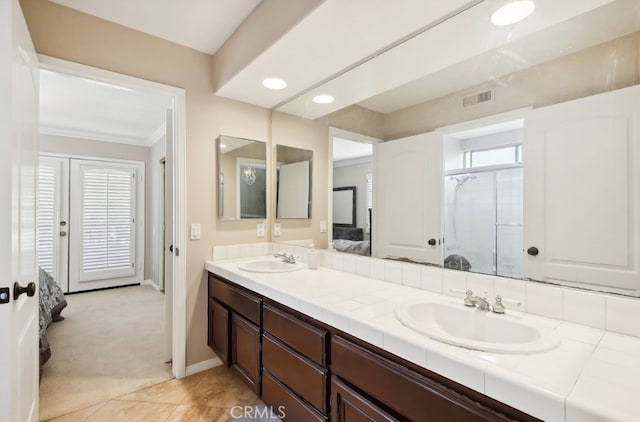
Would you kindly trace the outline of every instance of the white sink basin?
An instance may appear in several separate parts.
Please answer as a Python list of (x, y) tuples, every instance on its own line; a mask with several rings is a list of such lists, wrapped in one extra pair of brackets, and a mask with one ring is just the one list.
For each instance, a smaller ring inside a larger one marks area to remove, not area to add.
[(304, 268), (304, 264), (298, 263), (293, 264), (274, 259), (262, 259), (260, 260), (245, 262), (238, 265), (238, 268), (245, 271), (263, 273), (277, 273), (295, 271)]
[(448, 304), (433, 302), (417, 302), (401, 306), (395, 310), (396, 317), (407, 327), (421, 334), (442, 342), (471, 349), (500, 353), (518, 353), (522, 354), (542, 352), (555, 348), (559, 343), (559, 339), (554, 332), (517, 319), (509, 314), (501, 315), (466, 307), (462, 304)]

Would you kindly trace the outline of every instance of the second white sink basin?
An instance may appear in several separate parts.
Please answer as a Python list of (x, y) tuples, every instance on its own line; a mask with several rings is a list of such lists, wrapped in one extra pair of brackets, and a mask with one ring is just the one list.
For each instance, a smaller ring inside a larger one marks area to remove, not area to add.
[(245, 262), (238, 265), (239, 269), (251, 272), (268, 273), (277, 273), (295, 271), (304, 268), (304, 264), (298, 263), (293, 264), (274, 259), (260, 259), (260, 260)]
[(501, 353), (518, 353), (522, 354), (542, 352), (555, 348), (559, 343), (559, 339), (554, 332), (514, 318), (508, 314), (500, 315), (466, 307), (462, 305), (431, 302), (416, 302), (396, 308), (395, 312), (397, 319), (410, 329), (434, 339), (450, 344), (476, 350)]

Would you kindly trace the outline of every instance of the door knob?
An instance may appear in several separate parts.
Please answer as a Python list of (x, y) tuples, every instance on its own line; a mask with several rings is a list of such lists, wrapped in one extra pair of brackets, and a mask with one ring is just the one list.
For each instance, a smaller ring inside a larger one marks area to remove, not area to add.
[(173, 244), (171, 244), (169, 248), (169, 250), (172, 254), (174, 250)]
[(539, 251), (537, 247), (533, 246), (527, 249), (527, 253), (532, 256), (535, 256), (539, 254)]
[(33, 282), (28, 283), (26, 287), (22, 287), (18, 282), (15, 282), (13, 288), (13, 297), (14, 301), (18, 300), (19, 296), (24, 293), (26, 293), (28, 297), (31, 297), (35, 295), (36, 288), (36, 284)]
[(435, 246), (437, 242), (436, 239), (432, 238), (428, 240), (428, 244), (432, 246)]

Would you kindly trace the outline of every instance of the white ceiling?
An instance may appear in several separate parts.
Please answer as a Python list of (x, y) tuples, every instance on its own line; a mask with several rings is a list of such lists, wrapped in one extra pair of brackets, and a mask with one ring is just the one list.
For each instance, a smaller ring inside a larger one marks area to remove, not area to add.
[(108, 84), (94, 82), (78, 77), (45, 70), (40, 71), (40, 117), (42, 133), (94, 140), (115, 142), (136, 145), (149, 146), (165, 133), (166, 110), (171, 107), (171, 96), (134, 91), (128, 88), (123, 88)]
[(370, 143), (353, 141), (336, 137), (333, 137), (333, 163), (337, 162), (356, 159), (360, 158), (371, 157), (373, 153), (373, 145)]
[(260, 0), (105, 0), (49, 0), (54, 2), (103, 19), (149, 34), (213, 55), (233, 32), (260, 2)]

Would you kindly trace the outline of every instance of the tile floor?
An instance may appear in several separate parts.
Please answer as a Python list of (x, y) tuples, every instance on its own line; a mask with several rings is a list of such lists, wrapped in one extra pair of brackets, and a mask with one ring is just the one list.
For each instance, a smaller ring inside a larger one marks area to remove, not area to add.
[(234, 406), (254, 406), (263, 404), (256, 395), (248, 388), (235, 372), (224, 367), (218, 367), (180, 380), (172, 379), (69, 414), (49, 420), (53, 422), (78, 422), (82, 421), (95, 422), (103, 421), (144, 422), (217, 422), (234, 420), (231, 412)]

